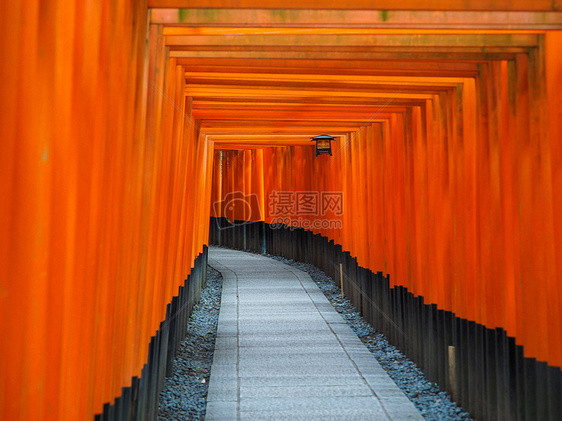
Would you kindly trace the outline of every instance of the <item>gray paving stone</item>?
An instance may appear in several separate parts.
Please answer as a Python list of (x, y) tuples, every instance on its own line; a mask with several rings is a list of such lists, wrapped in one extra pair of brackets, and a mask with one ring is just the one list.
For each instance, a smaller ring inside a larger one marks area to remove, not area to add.
[(217, 329), (217, 337), (220, 336), (234, 336), (234, 337), (238, 336), (238, 329), (237, 325), (231, 325), (231, 326), (222, 324), (224, 325), (220, 325)]
[(245, 363), (240, 362), (240, 369), (239, 376), (242, 377), (248, 376), (252, 377), (261, 376), (284, 376), (288, 372), (295, 372), (303, 375), (326, 374), (336, 371), (344, 375), (353, 376), (358, 374), (355, 369), (349, 361), (330, 362), (330, 364), (306, 361), (281, 361), (279, 362), (272, 362), (269, 364), (252, 364), (251, 362)]
[(280, 397), (240, 398), (240, 411), (258, 411), (262, 412), (273, 411), (284, 411), (291, 410), (297, 413), (312, 413), (329, 408), (331, 411), (336, 410), (352, 410), (358, 408), (364, 409), (370, 412), (383, 414), (383, 410), (379, 401), (371, 396), (348, 396), (342, 397), (336, 396), (324, 397)]
[(306, 273), (267, 258), (235, 251), (210, 247), (209, 252), (210, 264), (223, 274), (222, 304), (207, 404), (207, 420), (324, 420), (383, 420), (422, 419), (420, 414), (384, 371)]
[(236, 349), (238, 346), (238, 338), (236, 337), (221, 336), (217, 336), (215, 344), (215, 350), (228, 349)]
[(240, 388), (240, 398), (260, 398), (267, 397), (272, 398), (283, 397), (287, 398), (306, 397), (322, 397), (327, 398), (334, 397), (357, 396), (371, 396), (372, 392), (370, 388), (364, 384), (342, 385), (331, 385), (313, 384), (315, 385), (301, 386), (290, 385), (286, 386), (264, 386), (260, 387), (252, 386), (245, 386)]
[(300, 374), (296, 375), (292, 373), (284, 376), (270, 377), (244, 377), (239, 380), (240, 387), (265, 387), (288, 386), (338, 386), (353, 385), (361, 388), (365, 383), (363, 379), (358, 376), (349, 376), (329, 374), (321, 375), (317, 374), (306, 376)]
[(312, 353), (320, 359), (334, 357), (340, 358), (345, 356), (345, 350), (334, 348), (331, 343), (325, 345), (317, 345), (312, 350), (310, 346), (272, 347), (240, 347), (239, 350), (240, 359), (247, 358), (285, 358), (289, 357), (298, 358), (310, 358), (310, 354)]
[(207, 402), (222, 402), (229, 401), (238, 402), (238, 384), (236, 380), (231, 377), (219, 377), (216, 376), (209, 382), (209, 386), (207, 396)]
[(211, 370), (211, 374), (210, 383), (216, 378), (229, 378), (235, 381), (240, 376), (237, 369), (236, 364), (222, 364), (218, 362), (213, 361)]
[(390, 397), (386, 394), (379, 394), (381, 404), (384, 409), (387, 413), (391, 419), (402, 420), (418, 420), (420, 415), (419, 411), (415, 407), (411, 401), (404, 402), (403, 397), (398, 395)]
[(339, 347), (339, 343), (335, 337), (331, 337), (326, 335), (317, 337), (302, 338), (298, 338), (293, 335), (279, 335), (275, 336), (259, 335), (252, 336), (241, 336), (239, 339), (239, 347), (275, 347), (284, 346), (303, 345), (307, 344), (313, 347), (316, 345), (332, 344)]
[(396, 394), (403, 395), (402, 391), (399, 389), (392, 379), (385, 374), (383, 369), (382, 373), (368, 375), (366, 374), (363, 376), (365, 380), (374, 391), (382, 396), (390, 396), (392, 397)]
[(388, 420), (387, 416), (376, 415), (367, 410), (356, 409), (352, 411), (328, 411), (326, 410), (297, 414), (293, 411), (263, 412), (242, 412), (240, 415), (240, 421), (345, 421), (369, 421)]
[(230, 349), (219, 349), (215, 350), (213, 360), (213, 366), (224, 365), (231, 366), (235, 366), (238, 362), (238, 356), (236, 350), (232, 348)]
[(238, 401), (224, 402), (209, 402), (208, 400), (206, 407), (206, 414), (205, 421), (221, 421), (236, 420), (238, 412)]

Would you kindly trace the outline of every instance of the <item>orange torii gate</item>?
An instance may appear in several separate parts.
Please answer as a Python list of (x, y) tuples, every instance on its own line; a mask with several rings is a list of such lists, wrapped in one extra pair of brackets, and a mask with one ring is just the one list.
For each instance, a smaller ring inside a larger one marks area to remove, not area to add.
[[(195, 302), (206, 262), (210, 216), (261, 223), (261, 228), (245, 232), (252, 241), (245, 244), (230, 234), (212, 240), (253, 249), (303, 254), (304, 245), (315, 245), (317, 263), (347, 252), (347, 277), (380, 272), (391, 277), (385, 295), (401, 291), (401, 300), (422, 300), (432, 318), (451, 317), (450, 323), (469, 323), (459, 343), (474, 340), (480, 354), (460, 368), (471, 380), (457, 391), (461, 403), (479, 419), (559, 419), (561, 410), (562, 324), (562, 210), (561, 81), (562, 5), (558, 0), (457, 2), (449, 0), (402, 1), (398, 7), (378, 0), (321, 1), (132, 0), (95, 2), (26, 0), (0, 3), (0, 79), (2, 87), (0, 121), (0, 239), (0, 413), (2, 419), (90, 419), (113, 405), (124, 411), (153, 417), (161, 374), (181, 333), (165, 330), (173, 310)], [(307, 230), (316, 235), (312, 241), (300, 230), (270, 230), (274, 218), (269, 209), (273, 192), (342, 192), (343, 213), (320, 215), (284, 212), (291, 224), (310, 227), (317, 220), (331, 218), (339, 224)], [(474, 385), (487, 380), (484, 368), (470, 364), (488, 359), (491, 352), (505, 357), (504, 377), (478, 391)], [(333, 156), (315, 156), (309, 137), (323, 133), (337, 136)], [(212, 206), (237, 192), (257, 197), (249, 211)], [(440, 383), (446, 372), (426, 355), (421, 363)], [(498, 348), (483, 335), (495, 329), (505, 336), (505, 348)], [(418, 357), (415, 339), (400, 345)], [(496, 404), (490, 401), (512, 383), (516, 384)]]

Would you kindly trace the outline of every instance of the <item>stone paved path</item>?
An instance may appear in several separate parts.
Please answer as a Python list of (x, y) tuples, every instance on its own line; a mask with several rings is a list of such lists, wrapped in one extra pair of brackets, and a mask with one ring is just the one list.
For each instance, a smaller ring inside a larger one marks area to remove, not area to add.
[(270, 420), (346, 420), (423, 420), (419, 412), (388, 376), (307, 274), (275, 260), (252, 254), (212, 247), (209, 252), (209, 264), (221, 272), (224, 280), (215, 351), (210, 380), (207, 402), (206, 421), (253, 420), (265, 421)]

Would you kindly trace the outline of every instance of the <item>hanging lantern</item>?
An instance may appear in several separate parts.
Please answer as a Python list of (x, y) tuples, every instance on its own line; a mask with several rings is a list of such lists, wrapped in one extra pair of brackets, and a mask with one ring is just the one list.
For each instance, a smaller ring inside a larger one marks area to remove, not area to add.
[(316, 156), (320, 155), (318, 154), (328, 153), (332, 156), (331, 145), (331, 141), (337, 140), (336, 139), (336, 138), (332, 136), (326, 135), (321, 135), (313, 137), (312, 136), (311, 140), (316, 142)]

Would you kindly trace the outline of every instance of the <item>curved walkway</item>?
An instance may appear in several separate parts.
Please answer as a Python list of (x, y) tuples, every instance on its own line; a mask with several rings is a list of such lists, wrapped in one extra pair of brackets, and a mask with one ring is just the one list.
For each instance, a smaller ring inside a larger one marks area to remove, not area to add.
[(221, 272), (224, 280), (216, 344), (207, 400), (206, 421), (251, 420), (347, 420), (422, 420), (420, 413), (389, 377), (347, 324), (335, 310), (308, 274), (270, 258), (233, 250), (209, 247), (209, 264)]

